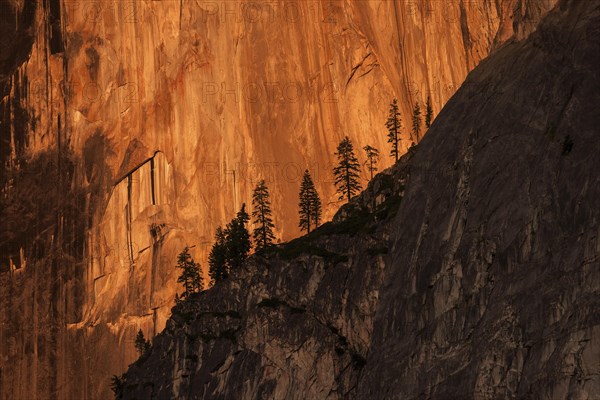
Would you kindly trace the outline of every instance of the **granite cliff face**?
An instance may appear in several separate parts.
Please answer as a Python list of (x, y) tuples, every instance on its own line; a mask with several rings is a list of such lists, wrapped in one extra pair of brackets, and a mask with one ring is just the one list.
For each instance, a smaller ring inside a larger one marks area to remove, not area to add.
[(596, 108), (600, 100), (600, 1), (563, 0), (527, 40), (506, 45), (474, 70), (444, 109), (423, 141), (397, 164), (376, 177), (364, 193), (339, 211), (332, 223), (277, 249), (267, 257), (253, 257), (245, 268), (203, 294), (190, 314), (176, 308), (164, 332), (155, 338), (152, 350), (131, 366), (126, 375), (124, 398), (264, 398), (287, 399), (323, 398), (390, 399), (541, 399), (600, 399), (600, 234), (599, 117)]
[[(256, 179), (264, 176), (272, 191), (279, 236), (285, 241), (297, 235), (295, 205), (301, 170), (310, 168), (330, 218), (337, 208), (329, 174), (335, 144), (346, 134), (358, 145), (370, 144), (387, 150), (383, 123), (390, 98), (398, 97), (406, 126), (412, 105), (430, 95), (437, 114), (477, 63), (508, 40), (524, 40), (554, 4), (554, 0), (245, 2), (109, 1), (9, 1), (3, 2), (0, 17), (1, 172), (0, 289), (0, 398), (100, 398), (108, 396), (107, 377), (123, 370), (135, 357), (132, 341), (139, 327), (150, 337), (164, 328), (176, 289), (174, 259), (184, 245), (194, 245), (195, 258), (204, 260), (215, 227), (229, 219), (242, 202), (247, 201)], [(405, 128), (404, 151), (411, 142)]]

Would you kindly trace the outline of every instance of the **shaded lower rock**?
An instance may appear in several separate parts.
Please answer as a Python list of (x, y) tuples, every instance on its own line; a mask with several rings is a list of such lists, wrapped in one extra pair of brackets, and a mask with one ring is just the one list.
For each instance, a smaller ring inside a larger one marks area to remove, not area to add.
[(377, 219), (395, 214), (400, 203), (401, 190), (408, 176), (412, 150), (397, 166), (377, 176), (364, 193), (342, 209), (333, 222), (324, 225), (309, 235), (277, 247), (263, 257), (254, 256), (245, 267), (201, 295), (191, 306), (192, 310), (177, 307), (164, 332), (155, 338), (151, 352), (133, 365), (127, 374), (125, 398), (140, 398), (198, 397), (205, 398), (341, 398), (353, 396), (366, 359), (372, 333), (373, 319), (383, 281), (384, 265), (390, 234), (389, 227)]

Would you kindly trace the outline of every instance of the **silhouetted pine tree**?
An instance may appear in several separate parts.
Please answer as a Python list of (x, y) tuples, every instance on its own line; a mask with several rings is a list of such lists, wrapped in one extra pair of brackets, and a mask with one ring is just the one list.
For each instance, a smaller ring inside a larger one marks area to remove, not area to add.
[(184, 293), (180, 296), (183, 301), (191, 295), (191, 294), (201, 292), (203, 285), (199, 264), (195, 263), (189, 252), (189, 248), (185, 247), (178, 257), (177, 268), (181, 269), (181, 274), (178, 278), (177, 282), (183, 284), (184, 288)]
[(137, 334), (135, 340), (134, 345), (139, 355), (140, 356), (144, 354), (144, 353), (147, 349), (146, 345), (146, 341), (142, 330), (140, 329)]
[(227, 262), (227, 252), (226, 235), (222, 228), (218, 227), (215, 234), (215, 242), (213, 245), (209, 254), (209, 274), (211, 278), (211, 284), (214, 284), (228, 277), (229, 274)]
[(318, 193), (313, 185), (313, 190), (309, 192), (309, 198), (311, 205), (311, 219), (313, 223), (315, 229), (319, 227), (321, 220), (321, 216), (322, 212), (321, 203)]
[(226, 236), (227, 262), (231, 270), (239, 268), (247, 258), (251, 248), (250, 235), (246, 226), (250, 218), (245, 209), (245, 204), (242, 204), (242, 206), (236, 217), (227, 226), (225, 232)]
[(378, 170), (377, 168), (377, 164), (379, 160), (379, 150), (369, 145), (368, 145), (363, 148), (365, 150), (366, 154), (366, 158), (365, 165), (367, 165), (367, 167), (370, 173), (370, 179), (373, 179), (373, 176), (374, 172)]
[(421, 114), (420, 107), (418, 102), (416, 102), (412, 117), (412, 132), (415, 136), (417, 144), (420, 140), (421, 124)]
[(125, 384), (125, 374), (120, 375), (122, 376), (113, 375), (111, 379), (111, 383), (110, 387), (114, 394), (114, 396), (115, 400), (119, 400), (123, 398), (123, 391)]
[(389, 113), (388, 118), (386, 122), (386, 126), (388, 130), (388, 143), (391, 143), (391, 150), (390, 155), (395, 158), (395, 161), (398, 161), (399, 157), (399, 145), (400, 139), (401, 119), (401, 115), (399, 111), (397, 103), (397, 99), (393, 99), (393, 101), (390, 105)]
[(345, 137), (338, 146), (335, 154), (338, 158), (338, 165), (333, 170), (337, 191), (340, 195), (338, 200), (342, 200), (346, 197), (348, 201), (362, 188), (359, 182), (360, 165), (354, 153), (353, 145), (348, 137)]
[(429, 96), (428, 95), (426, 105), (425, 124), (425, 125), (428, 130), (431, 126), (433, 118), (433, 110), (431, 104), (431, 100)]
[(269, 197), (269, 192), (264, 180), (260, 180), (254, 190), (252, 203), (253, 207), (252, 215), (255, 227), (253, 231), (253, 235), (256, 251), (260, 252), (271, 246), (275, 237), (273, 231), (274, 225), (272, 219), (271, 205)]
[(318, 227), (321, 217), (321, 202), (311, 177), (309, 171), (305, 169), (299, 195), (299, 227), (308, 233), (310, 233), (312, 226)]

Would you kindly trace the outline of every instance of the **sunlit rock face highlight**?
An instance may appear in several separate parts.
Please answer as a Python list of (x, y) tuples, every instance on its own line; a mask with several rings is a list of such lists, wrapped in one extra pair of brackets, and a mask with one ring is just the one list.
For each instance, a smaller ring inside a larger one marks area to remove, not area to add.
[[(149, 337), (162, 330), (177, 288), (173, 266), (178, 252), (189, 244), (196, 259), (205, 261), (215, 227), (226, 222), (249, 197), (257, 179), (265, 178), (271, 191), (278, 236), (284, 241), (298, 235), (296, 202), (300, 176), (309, 167), (325, 206), (325, 218), (331, 217), (338, 207), (330, 173), (336, 144), (347, 134), (359, 149), (367, 143), (382, 150), (381, 169), (390, 165), (384, 123), (390, 99), (398, 97), (403, 119), (403, 153), (411, 143), (409, 115), (415, 102), (430, 96), (436, 114), (480, 61), (508, 40), (524, 40), (553, 4), (553, 0), (236, 2), (118, 1), (99, 2), (50, 0), (45, 2), (9, 1), (0, 20), (2, 119), (0, 130), (2, 169), (0, 181), (8, 194), (29, 197), (39, 223), (27, 240), (1, 234), (2, 308), (8, 310), (0, 330), (2, 341), (2, 396), (100, 398), (108, 394), (107, 375), (120, 372), (136, 357), (131, 341), (140, 326)], [(30, 171), (43, 182), (50, 167), (60, 172), (45, 188), (62, 194), (47, 197), (20, 189), (28, 182), (19, 171)], [(39, 325), (33, 330), (20, 327), (50, 316), (44, 306), (53, 308), (51, 336)], [(27, 209), (12, 208), (11, 215), (29, 214)], [(27, 375), (39, 384), (21, 384)]]
[(164, 331), (155, 338), (154, 347), (128, 369), (123, 390), (124, 398), (347, 399), (600, 399), (600, 222), (599, 127), (600, 1), (565, 0), (545, 17), (535, 33), (524, 41), (508, 44), (479, 65), (448, 103), (423, 141), (392, 167), (374, 178), (365, 192), (338, 211), (333, 222), (264, 256), (255, 256), (232, 276), (202, 294), (190, 314), (176, 308)]

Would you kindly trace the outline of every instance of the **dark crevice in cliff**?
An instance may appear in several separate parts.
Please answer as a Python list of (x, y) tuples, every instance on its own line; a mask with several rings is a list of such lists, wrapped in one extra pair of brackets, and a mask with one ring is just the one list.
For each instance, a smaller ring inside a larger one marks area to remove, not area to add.
[[(0, 264), (6, 270), (10, 264), (18, 265), (25, 264), (27, 259), (38, 260), (54, 252), (70, 255), (76, 259), (81, 259), (83, 255), (83, 239), (87, 221), (83, 190), (74, 185), (76, 162), (70, 153), (51, 151), (41, 154), (30, 160), (20, 160), (17, 168), (6, 170), (6, 186), (1, 190), (0, 211), (3, 224), (0, 234), (0, 246), (2, 257)], [(39, 199), (44, 199), (43, 205), (39, 203)], [(57, 185), (59, 181), (66, 184)], [(58, 191), (58, 185), (63, 187)]]
[(133, 208), (132, 199), (132, 176), (128, 174), (127, 179), (127, 201), (125, 209), (125, 215), (127, 238), (127, 246), (130, 268), (133, 267), (134, 263), (133, 240), (132, 237), (132, 206)]
[(9, 93), (11, 85), (9, 81), (17, 69), (29, 56), (33, 44), (35, 31), (34, 28), (35, 12), (37, 7), (37, 0), (22, 1), (22, 8), (18, 9), (13, 2), (2, 1), (2, 11), (0, 14), (0, 99)]
[(151, 203), (152, 205), (156, 205), (156, 197), (155, 190), (156, 192), (155, 185), (155, 165), (154, 156), (150, 161), (150, 171), (151, 189)]
[[(358, 70), (362, 67), (363, 67), (364, 62), (373, 54), (369, 51), (362, 59), (358, 64), (353, 67), (350, 75), (346, 82), (346, 88)], [(374, 66), (378, 64), (374, 63), (368, 66), (370, 68), (359, 76), (360, 77), (364, 76), (373, 70)]]
[(49, 0), (49, 16), (48, 20), (50, 27), (50, 50), (51, 54), (54, 54), (64, 52), (64, 44), (62, 35), (61, 12), (61, 0)]

